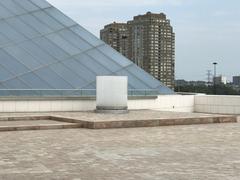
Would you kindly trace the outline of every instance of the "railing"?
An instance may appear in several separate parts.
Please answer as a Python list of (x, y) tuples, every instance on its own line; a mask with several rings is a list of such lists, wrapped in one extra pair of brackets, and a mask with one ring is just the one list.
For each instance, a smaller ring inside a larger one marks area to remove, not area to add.
[[(18, 97), (23, 96), (32, 97), (95, 97), (96, 95), (96, 90), (94, 89), (0, 89), (0, 97)], [(143, 90), (139, 89), (139, 90), (134, 89), (130, 89), (129, 91), (128, 89), (128, 95), (131, 96), (154, 96), (158, 95), (158, 91), (156, 90)]]

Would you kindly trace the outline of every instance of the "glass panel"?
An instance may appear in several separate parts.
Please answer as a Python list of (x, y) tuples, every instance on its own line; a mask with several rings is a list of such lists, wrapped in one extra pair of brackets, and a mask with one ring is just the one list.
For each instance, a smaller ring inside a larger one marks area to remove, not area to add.
[(58, 29), (62, 29), (65, 27), (62, 25), (57, 21), (53, 18), (43, 11), (38, 11), (32, 14), (34, 15), (34, 16), (41, 21), (46, 24), (52, 29), (55, 31), (60, 30)]
[(23, 82), (16, 78), (11, 80), (10, 80), (3, 83), (3, 85), (10, 87), (8, 88), (11, 89), (29, 89), (30, 87)]
[(84, 87), (83, 89), (96, 89), (96, 81), (95, 81), (90, 84)]
[(73, 55), (79, 54), (81, 52), (80, 50), (76, 48), (68, 42), (58, 35), (56, 34), (51, 34), (45, 37), (47, 37), (47, 38), (62, 49), (65, 50), (68, 54)]
[(18, 15), (26, 13), (28, 11), (26, 11), (17, 4), (11, 0), (1, 0), (0, 3), (0, 4), (4, 5), (2, 6), (9, 10), (16, 15)]
[(15, 74), (25, 73), (26, 72), (30, 70), (28, 69), (23, 65), (19, 62), (4, 51), (2, 50), (0, 50), (0, 64), (6, 68), (8, 70)]
[(98, 47), (99, 50), (110, 58), (114, 61), (119, 64), (123, 67), (129, 66), (129, 65), (133, 63), (125, 57), (118, 52), (109, 46), (105, 44), (105, 45)]
[(23, 35), (19, 33), (11, 27), (5, 22), (2, 20), (0, 20), (0, 33), (1, 33), (6, 36), (6, 37), (12, 41), (16, 42), (14, 43), (21, 41), (26, 40), (26, 39)]
[(43, 64), (47, 64), (52, 63), (57, 61), (57, 59), (56, 59), (45, 51), (43, 50), (38, 46), (34, 43), (30, 41), (26, 41), (22, 43), (21, 42), (21, 47), (25, 49), (28, 53), (35, 57), (36, 60), (37, 58), (39, 62)]
[(111, 71), (108, 70), (103, 66), (94, 60), (90, 57), (84, 54), (82, 54), (74, 58), (76, 59), (76, 60), (85, 66), (92, 71), (97, 75), (104, 75), (111, 74)]
[(113, 61), (112, 60), (105, 56), (100, 52), (96, 49), (92, 49), (92, 50), (86, 52), (87, 54), (93, 58), (98, 62), (103, 65), (103, 66), (107, 68), (113, 72), (117, 71), (117, 70), (121, 69), (121, 66), (117, 64)]
[(47, 39), (43, 37), (39, 38), (32, 40), (40, 47), (59, 60), (61, 60), (65, 59), (69, 57), (69, 55), (57, 46)]
[(15, 29), (23, 34), (27, 37), (29, 38), (33, 38), (37, 36), (40, 36), (40, 33), (39, 33), (35, 30), (26, 24), (24, 23), (19, 19), (17, 18), (19, 17), (15, 17), (7, 20), (8, 24), (9, 24)]
[[(7, 89), (7, 87), (0, 83), (0, 89)], [(6, 93), (5, 92), (5, 91), (4, 91), (0, 91), (0, 96), (4, 95)], [(2, 93), (3, 92), (4, 92), (5, 93), (4, 94)]]
[(2, 46), (10, 42), (10, 41), (6, 36), (1, 33), (0, 34), (0, 46)]
[(9, 53), (7, 54), (9, 54), (14, 57), (14, 58), (18, 60), (26, 66), (30, 68), (30, 69), (34, 69), (42, 65), (36, 61), (32, 56), (27, 53), (22, 49), (16, 46), (11, 46), (13, 47), (7, 47), (3, 49)]
[(57, 20), (61, 23), (66, 26), (72, 26), (76, 24), (74, 21), (66, 16), (58, 10), (57, 9), (52, 7), (53, 8), (49, 8), (43, 11), (47, 12), (50, 16), (51, 16)]
[(67, 29), (66, 31), (66, 29), (59, 32), (59, 34), (65, 39), (70, 42), (74, 45), (80, 49), (84, 51), (89, 49), (93, 47), (92, 46), (84, 40), (79, 37), (78, 35)]
[(146, 72), (142, 69), (137, 66), (137, 65), (134, 64), (130, 66), (125, 69), (127, 70), (143, 81), (143, 82), (147, 84), (152, 88), (154, 89), (155, 88), (159, 86), (160, 84), (160, 82)]
[(41, 8), (47, 8), (52, 6), (47, 2), (48, 1), (43, 0), (29, 0), (32, 2), (36, 5)]
[(63, 64), (73, 71), (77, 73), (77, 74), (88, 82), (94, 81), (96, 79), (96, 75), (85, 66), (79, 62), (73, 59), (65, 61), (64, 60)]
[(19, 77), (19, 79), (25, 80), (23, 81), (27, 83), (28, 83), (29, 86), (33, 89), (50, 89), (54, 88), (52, 87), (46, 82), (41, 79), (36, 75), (33, 73), (28, 73), (24, 75)]
[(174, 91), (169, 88), (165, 86), (159, 86), (158, 89), (159, 89), (159, 93), (162, 94), (174, 94)]
[(48, 26), (41, 22), (36, 18), (32, 15), (30, 14), (26, 14), (21, 16), (20, 15), (21, 20), (31, 27), (35, 29), (35, 30), (44, 35), (45, 34), (47, 34), (53, 32)]
[(70, 29), (77, 34), (86, 41), (90, 43), (90, 44), (94, 46), (98, 46), (102, 44), (104, 44), (104, 42), (99, 39), (94, 35), (89, 32), (82, 27), (78, 25), (76, 26), (70, 28)]
[(69, 84), (63, 79), (57, 75), (57, 74), (47, 67), (39, 69), (35, 72), (38, 76), (47, 82), (56, 89), (73, 89), (74, 87)]
[(39, 8), (30, 1), (28, 0), (13, 0), (14, 2), (20, 6), (25, 9), (25, 10), (30, 12), (31, 11), (35, 11), (39, 9)]
[(60, 76), (73, 86), (75, 88), (79, 88), (85, 85), (86, 83), (86, 81), (81, 78), (75, 73), (66, 67), (62, 64), (60, 63), (56, 63), (58, 64), (51, 65), (50, 68), (54, 71)]
[(4, 68), (0, 66), (0, 81), (3, 81), (12, 77), (13, 77), (13, 74), (8, 71)]
[(4, 7), (1, 5), (1, 2), (0, 5), (0, 19), (7, 18), (13, 16), (15, 15), (12, 13)]
[(116, 74), (122, 76), (128, 76), (128, 81), (131, 86), (135, 89), (144, 89), (142, 90), (146, 89), (149, 89), (149, 87), (147, 86), (142, 82), (127, 71), (126, 70), (122, 70), (120, 71), (114, 74)]

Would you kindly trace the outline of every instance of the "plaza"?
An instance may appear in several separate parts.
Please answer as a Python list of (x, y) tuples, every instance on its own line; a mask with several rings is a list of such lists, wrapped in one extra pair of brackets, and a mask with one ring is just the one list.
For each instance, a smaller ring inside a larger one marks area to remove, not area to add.
[(240, 123), (230, 123), (228, 124), (216, 124), (181, 126), (171, 126), (144, 128), (116, 129), (100, 130), (78, 129), (49, 130), (41, 131), (26, 131), (0, 132), (0, 179), (50, 179), (113, 180), (125, 179), (128, 180), (155, 180), (196, 179), (225, 180), (227, 179), (236, 180), (240, 178), (240, 140)]

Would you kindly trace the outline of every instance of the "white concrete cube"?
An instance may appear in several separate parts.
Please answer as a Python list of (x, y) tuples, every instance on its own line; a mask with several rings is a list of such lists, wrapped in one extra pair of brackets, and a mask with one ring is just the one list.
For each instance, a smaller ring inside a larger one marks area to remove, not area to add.
[(96, 102), (97, 110), (127, 110), (128, 104), (127, 106), (128, 98), (128, 77), (126, 76), (97, 76), (96, 83)]

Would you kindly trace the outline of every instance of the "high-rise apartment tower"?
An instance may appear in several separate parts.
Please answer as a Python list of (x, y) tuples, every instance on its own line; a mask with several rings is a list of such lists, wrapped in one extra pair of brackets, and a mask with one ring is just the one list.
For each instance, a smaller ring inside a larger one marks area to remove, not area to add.
[(115, 22), (111, 24), (105, 26), (103, 30), (101, 30), (100, 34), (100, 38), (109, 45), (113, 48), (119, 52), (123, 55), (127, 57), (128, 57), (129, 39), (128, 41), (129, 33), (127, 23), (117, 23)]
[[(114, 48), (130, 59), (140, 67), (151, 74), (156, 78), (172, 89), (174, 88), (175, 70), (175, 35), (169, 19), (167, 19), (165, 14), (162, 13), (158, 14), (154, 14), (149, 12), (144, 15), (135, 16), (133, 20), (127, 22), (127, 24), (124, 24), (125, 34), (128, 34), (126, 41), (127, 41), (124, 45), (128, 44), (128, 48), (124, 47), (125, 51), (123, 53), (116, 48)], [(105, 28), (109, 26), (105, 26), (104, 30), (101, 31), (101, 39), (107, 43), (114, 47), (113, 44), (120, 45), (119, 38), (113, 39), (113, 42), (109, 43), (104, 36), (106, 36), (107, 28)], [(114, 26), (115, 22), (111, 25)]]

